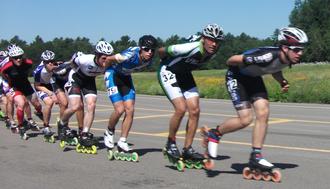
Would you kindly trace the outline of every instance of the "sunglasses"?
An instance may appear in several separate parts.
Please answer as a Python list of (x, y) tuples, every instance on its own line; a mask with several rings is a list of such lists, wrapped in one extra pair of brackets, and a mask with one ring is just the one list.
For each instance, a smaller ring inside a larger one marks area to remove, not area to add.
[(304, 47), (298, 46), (288, 46), (289, 49), (296, 53), (298, 53), (304, 50)]
[(146, 47), (141, 47), (141, 49), (145, 51), (146, 52), (147, 52), (151, 51), (152, 53), (155, 52), (155, 49), (150, 48)]
[(21, 59), (23, 58), (22, 54), (21, 56), (17, 56), (13, 57), (12, 58), (16, 60)]
[(59, 64), (53, 61), (44, 61), (45, 64), (50, 64), (50, 63), (55, 66), (59, 66), (57, 65)]

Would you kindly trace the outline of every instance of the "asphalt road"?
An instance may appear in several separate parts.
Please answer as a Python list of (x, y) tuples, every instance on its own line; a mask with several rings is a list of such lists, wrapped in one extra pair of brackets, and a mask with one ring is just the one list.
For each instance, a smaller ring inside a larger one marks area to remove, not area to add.
[[(310, 104), (271, 103), (270, 127), (263, 152), (267, 159), (280, 168), (283, 176), (282, 183), (247, 180), (243, 179), (241, 173), (249, 158), (252, 126), (240, 131), (224, 136), (219, 147), (215, 169), (211, 171), (191, 169), (187, 169), (183, 172), (178, 172), (163, 156), (161, 151), (166, 141), (169, 119), (173, 111), (171, 105), (166, 97), (138, 95), (136, 100), (135, 117), (133, 125), (128, 141), (140, 155), (140, 162), (108, 161), (106, 155), (107, 151), (101, 139), (97, 155), (77, 153), (72, 147), (63, 151), (59, 146), (59, 141), (53, 144), (43, 142), (43, 137), (37, 132), (29, 132), (30, 138), (26, 141), (20, 139), (18, 135), (13, 134), (4, 127), (4, 122), (0, 123), (0, 189), (39, 188), (55, 189), (62, 188), (103, 188), (241, 188), (329, 188), (330, 180), (328, 174), (330, 163), (330, 105)], [(206, 124), (212, 127), (227, 118), (236, 115), (230, 101), (223, 100), (201, 99), (201, 112), (200, 125)], [(96, 136), (101, 137), (107, 125), (108, 117), (113, 109), (111, 104), (104, 93), (100, 93), (97, 106), (96, 115), (92, 131)], [(178, 132), (177, 143), (182, 149), (186, 118)], [(200, 135), (196, 135), (193, 147), (201, 152)], [(53, 127), (58, 114), (58, 107), (53, 109), (52, 119)], [(120, 126), (118, 124), (116, 132), (116, 141), (119, 137)], [(71, 127), (76, 128), (76, 121), (73, 116)]]

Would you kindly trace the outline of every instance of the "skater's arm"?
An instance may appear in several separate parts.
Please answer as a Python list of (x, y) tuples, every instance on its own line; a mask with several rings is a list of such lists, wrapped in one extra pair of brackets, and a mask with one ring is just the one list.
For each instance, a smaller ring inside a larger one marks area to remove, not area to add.
[(243, 55), (235, 55), (231, 56), (227, 61), (226, 64), (229, 66), (238, 66), (243, 64)]
[(275, 80), (280, 84), (282, 89), (280, 90), (283, 92), (287, 92), (290, 86), (288, 82), (284, 77), (282, 71), (278, 71), (280, 72), (273, 73), (272, 75)]
[(42, 84), (38, 82), (35, 82), (34, 85), (36, 90), (39, 91), (45, 92), (50, 98), (54, 93), (52, 92), (54, 91), (52, 91), (48, 89), (44, 86), (40, 85)]

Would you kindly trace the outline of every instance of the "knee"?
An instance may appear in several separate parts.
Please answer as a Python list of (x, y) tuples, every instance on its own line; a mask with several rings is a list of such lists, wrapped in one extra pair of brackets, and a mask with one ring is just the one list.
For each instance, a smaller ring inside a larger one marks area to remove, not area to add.
[(128, 115), (132, 115), (134, 112), (134, 107), (132, 106), (128, 106), (130, 107), (125, 107), (125, 114)]
[(240, 117), (240, 122), (242, 126), (242, 127), (246, 127), (250, 125), (252, 123), (253, 119), (253, 118), (252, 114), (247, 114), (249, 115), (246, 115), (242, 117)]
[(184, 106), (180, 106), (182, 107), (176, 107), (175, 110), (175, 114), (178, 116), (183, 117), (184, 116), (186, 111), (186, 107)]
[(189, 111), (189, 116), (192, 117), (199, 117), (200, 113), (200, 108), (198, 107), (196, 107), (192, 109)]
[(87, 104), (87, 107), (88, 111), (92, 111), (95, 110), (96, 106), (96, 103), (95, 102), (91, 102)]

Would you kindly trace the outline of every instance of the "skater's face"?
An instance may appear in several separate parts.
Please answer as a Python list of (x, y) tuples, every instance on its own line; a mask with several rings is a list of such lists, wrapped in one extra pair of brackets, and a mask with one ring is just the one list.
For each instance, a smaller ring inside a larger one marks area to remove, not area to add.
[(44, 61), (44, 63), (45, 67), (48, 72), (52, 72), (54, 69), (58, 67), (58, 66), (57, 62), (56, 62), (52, 60), (50, 61)]
[(302, 46), (283, 46), (282, 49), (286, 55), (287, 59), (293, 64), (301, 63), (300, 62), (301, 58), (303, 54), (304, 47)]
[(16, 66), (20, 66), (23, 62), (23, 55), (18, 56), (12, 57), (11, 58), (13, 62)]
[(212, 55), (216, 53), (217, 52), (220, 45), (220, 41), (212, 38), (207, 37), (203, 37), (203, 46), (205, 50), (207, 53)]
[(151, 60), (153, 57), (155, 53), (155, 49), (146, 47), (141, 47), (140, 55), (142, 60), (146, 62)]

